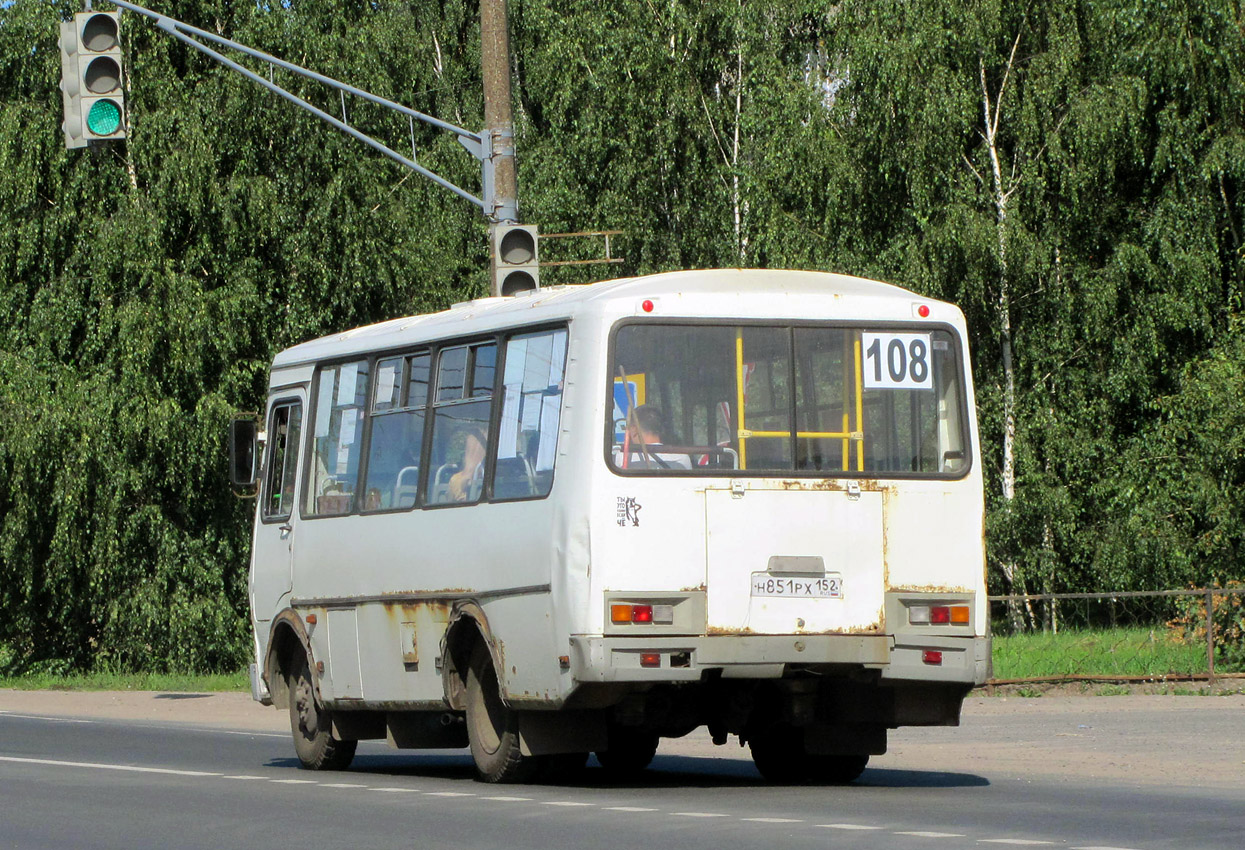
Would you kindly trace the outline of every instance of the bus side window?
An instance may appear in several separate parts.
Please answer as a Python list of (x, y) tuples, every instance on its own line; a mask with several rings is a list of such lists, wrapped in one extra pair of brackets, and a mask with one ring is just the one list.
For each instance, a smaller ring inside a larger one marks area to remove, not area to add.
[(292, 513), (295, 488), (296, 464), (301, 426), (301, 402), (293, 401), (273, 408), (269, 425), (268, 458), (264, 475), (263, 516), (264, 521), (275, 521), (288, 519)]
[(423, 502), (428, 505), (473, 503), (479, 500), (483, 487), (484, 464), (488, 449), (490, 419), (497, 347), (494, 342), (443, 348), (438, 354), (436, 386), (432, 411), (433, 419), (429, 470)]
[(423, 352), (405, 357), (386, 358), (377, 362), (373, 397), (365, 491), (363, 511), (408, 509), (415, 506), (423, 439), (430, 354)]
[(304, 511), (309, 516), (332, 516), (352, 513), (356, 508), (355, 497), (359, 467), (363, 412), (368, 390), (369, 363), (365, 360), (320, 368), (314, 415), (314, 449), (309, 471), (310, 482), (306, 492)]
[(493, 483), (493, 499), (497, 501), (547, 496), (551, 488), (559, 425), (568, 331), (559, 329), (515, 336), (507, 340), (503, 384), (503, 404), (498, 433), (498, 451)]

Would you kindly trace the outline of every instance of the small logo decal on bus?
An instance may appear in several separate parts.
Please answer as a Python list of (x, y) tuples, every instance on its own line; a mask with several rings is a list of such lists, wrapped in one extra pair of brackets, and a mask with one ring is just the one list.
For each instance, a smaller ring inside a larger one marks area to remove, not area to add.
[(634, 497), (617, 496), (616, 522), (621, 527), (625, 527), (629, 524), (634, 527), (639, 527), (639, 513), (642, 507)]

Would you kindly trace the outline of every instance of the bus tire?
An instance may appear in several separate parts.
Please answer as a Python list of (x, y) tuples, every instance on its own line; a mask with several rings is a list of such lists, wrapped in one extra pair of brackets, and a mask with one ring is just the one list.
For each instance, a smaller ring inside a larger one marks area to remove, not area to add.
[(775, 723), (749, 736), (748, 748), (752, 753), (752, 762), (763, 777), (770, 781), (785, 785), (808, 781), (810, 770), (808, 754), (804, 749), (804, 733), (792, 726), (782, 723)]
[(491, 658), (483, 642), (478, 642), (473, 650), (466, 675), (466, 719), (469, 742), (478, 780), (490, 783), (516, 783), (529, 781), (535, 778), (540, 766), (538, 758), (523, 756), (520, 749), (517, 714), (502, 703), (497, 677)]
[(830, 784), (847, 784), (852, 782), (862, 774), (868, 763), (870, 755), (833, 755), (813, 757), (814, 764), (813, 773), (813, 778), (818, 781)]
[(659, 745), (659, 738), (656, 734), (632, 727), (620, 726), (611, 722), (608, 732), (608, 749), (595, 754), (600, 765), (610, 774), (620, 778), (631, 777), (644, 771), (653, 760)]
[(332, 714), (317, 703), (308, 661), (305, 655), (299, 652), (289, 677), (289, 707), (292, 732), (296, 754), (302, 768), (312, 770), (344, 770), (349, 766), (355, 754), (357, 742), (338, 739), (332, 735)]
[(755, 766), (765, 779), (780, 784), (847, 784), (858, 778), (863, 772), (869, 760), (869, 755), (846, 754), (838, 755), (811, 755), (805, 749), (803, 731), (796, 727), (780, 723), (772, 725), (751, 738), (749, 744)]

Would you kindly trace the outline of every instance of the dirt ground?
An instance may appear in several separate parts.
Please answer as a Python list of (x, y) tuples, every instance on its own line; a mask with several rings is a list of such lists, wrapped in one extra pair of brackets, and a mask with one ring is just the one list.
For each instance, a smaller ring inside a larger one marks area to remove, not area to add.
[[(961, 727), (905, 728), (891, 732), (888, 752), (871, 760), (871, 767), (896, 771), (937, 771), (976, 775), (996, 779), (1054, 778), (1072, 782), (1096, 779), (1124, 784), (1230, 788), (1239, 791), (1245, 786), (1245, 693), (1210, 696), (1137, 695), (1095, 696), (1048, 691), (1041, 696), (970, 696), (965, 702)], [(0, 713), (171, 724), (288, 734), (286, 712), (259, 705), (242, 693), (187, 693), (0, 690)], [(749, 758), (734, 740), (716, 748), (702, 729), (680, 740), (663, 740), (660, 753), (697, 757)]]

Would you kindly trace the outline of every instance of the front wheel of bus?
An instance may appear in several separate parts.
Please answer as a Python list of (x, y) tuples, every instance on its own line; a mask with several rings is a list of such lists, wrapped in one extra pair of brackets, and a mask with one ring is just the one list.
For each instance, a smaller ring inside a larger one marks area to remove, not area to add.
[(530, 756), (524, 757), (520, 750), (517, 714), (502, 703), (497, 677), (489, 653), (483, 644), (478, 644), (472, 654), (466, 677), (466, 718), (470, 748), (479, 780), (491, 783), (507, 783), (524, 782), (534, 778), (539, 766), (539, 759)]
[(348, 767), (356, 751), (357, 742), (338, 739), (332, 735), (332, 720), (330, 712), (319, 705), (316, 699), (309, 665), (305, 656), (301, 656), (289, 678), (290, 719), (296, 754), (302, 768), (314, 770), (343, 770)]

